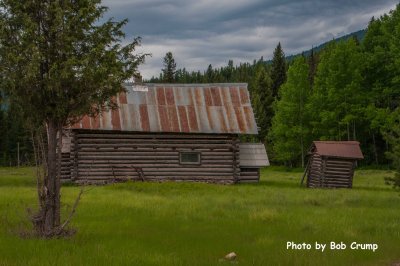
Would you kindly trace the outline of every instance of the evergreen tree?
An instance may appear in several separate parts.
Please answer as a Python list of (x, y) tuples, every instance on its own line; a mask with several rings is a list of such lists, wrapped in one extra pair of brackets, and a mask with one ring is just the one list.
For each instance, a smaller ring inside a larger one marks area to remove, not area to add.
[(272, 80), (267, 72), (264, 64), (257, 64), (255, 75), (250, 85), (250, 90), (251, 94), (252, 104), (255, 114), (257, 120), (257, 124), (260, 129), (258, 136), (261, 141), (265, 142), (267, 134), (270, 129), (273, 112), (273, 108), (272, 106), (274, 99), (272, 95)]
[(2, 96), (1, 91), (0, 94), (0, 165), (4, 165), (6, 164), (6, 160), (7, 154), (6, 150), (7, 136), (8, 136), (6, 124), (6, 114)]
[(214, 78), (214, 71), (211, 64), (210, 63), (205, 73), (204, 77), (204, 81), (208, 83), (209, 83), (213, 82)]
[[(225, 78), (224, 82), (233, 82), (234, 78), (235, 80), (234, 73), (234, 69), (233, 60), (229, 60), (228, 62), (228, 66), (226, 67), (226, 71)], [(224, 68), (220, 69), (223, 70), (223, 69)]]
[(387, 152), (387, 156), (392, 162), (393, 166), (396, 171), (394, 178), (386, 178), (387, 182), (393, 185), (394, 188), (400, 189), (400, 107), (390, 114), (388, 121), (389, 129), (385, 131), (385, 137), (391, 146), (391, 150)]
[(167, 52), (164, 58), (164, 64), (163, 62), (164, 68), (162, 69), (163, 77), (163, 82), (170, 83), (176, 82), (175, 81), (176, 67), (176, 63), (174, 58), (172, 52)]
[(19, 107), (24, 117), (36, 127), (42, 127), (45, 123), (47, 130), (46, 174), (39, 192), (40, 210), (34, 219), (35, 230), (42, 236), (50, 237), (60, 234), (64, 229), (60, 222), (60, 168), (56, 168), (61, 159), (61, 149), (56, 149), (61, 140), (57, 138), (63, 127), (67, 126), (86, 114), (95, 114), (106, 107), (115, 107), (115, 103), (110, 100), (115, 94), (123, 90), (122, 82), (137, 74), (137, 67), (144, 59), (144, 55), (135, 55), (134, 51), (141, 39), (136, 39), (125, 46), (120, 46), (124, 35), (121, 29), (127, 22), (126, 20), (119, 22), (108, 20), (103, 23), (99, 21), (107, 10), (99, 0), (85, 1), (70, 1), (2, 0), (0, 4), (0, 88), (4, 89), (11, 102)]
[(278, 97), (278, 91), (280, 86), (285, 82), (286, 78), (286, 62), (285, 55), (282, 49), (280, 42), (279, 42), (273, 53), (272, 66), (271, 70), (272, 86), (273, 95), (274, 97)]
[(279, 89), (280, 98), (275, 106), (275, 115), (272, 121), (272, 126), (270, 136), (273, 143), (273, 152), (275, 160), (286, 162), (291, 166), (295, 163), (301, 160), (301, 166), (304, 167), (304, 159), (306, 150), (311, 141), (310, 134), (310, 128), (308, 114), (306, 107), (310, 93), (309, 72), (309, 66), (303, 56), (296, 58), (291, 66), (289, 67), (287, 80)]
[(308, 59), (309, 69), (309, 77), (310, 87), (312, 88), (314, 84), (314, 80), (317, 70), (318, 60), (318, 56), (316, 52), (314, 52), (314, 48), (312, 48), (310, 55)]

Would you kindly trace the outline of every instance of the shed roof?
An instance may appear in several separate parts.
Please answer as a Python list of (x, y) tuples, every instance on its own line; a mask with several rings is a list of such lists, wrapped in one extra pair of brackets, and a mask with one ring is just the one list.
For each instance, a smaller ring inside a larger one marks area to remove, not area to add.
[(240, 160), (240, 167), (254, 168), (258, 168), (260, 167), (269, 166), (270, 165), (264, 144), (260, 143), (240, 143), (239, 146), (240, 152), (239, 156)]
[(78, 123), (71, 127), (75, 129), (114, 130), (128, 131), (151, 132), (212, 133), (245, 134), (258, 134), (257, 127), (246, 83), (218, 83), (214, 84), (145, 84), (141, 85), (125, 84), (127, 92), (119, 94), (116, 98), (119, 108), (115, 110), (104, 111), (99, 117), (93, 118), (86, 116)]
[(314, 151), (320, 155), (323, 156), (337, 157), (355, 159), (363, 159), (364, 157), (360, 148), (358, 141), (314, 141), (312, 145), (311, 150), (315, 147)]

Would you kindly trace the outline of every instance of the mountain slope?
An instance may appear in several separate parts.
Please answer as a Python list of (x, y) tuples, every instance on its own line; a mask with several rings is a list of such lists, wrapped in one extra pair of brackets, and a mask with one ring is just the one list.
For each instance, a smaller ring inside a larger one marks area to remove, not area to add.
[[(356, 37), (360, 43), (363, 39), (365, 35), (366, 31), (366, 29), (363, 29), (343, 36), (332, 40), (321, 44), (311, 49), (298, 54), (286, 56), (286, 60), (289, 61), (293, 60), (296, 57), (302, 54), (306, 56), (308, 56), (310, 55), (312, 50), (314, 50), (314, 52), (318, 52), (322, 50), (325, 47), (332, 41), (338, 42), (343, 41), (345, 41), (353, 37)], [(270, 62), (272, 60), (270, 60), (266, 62)]]

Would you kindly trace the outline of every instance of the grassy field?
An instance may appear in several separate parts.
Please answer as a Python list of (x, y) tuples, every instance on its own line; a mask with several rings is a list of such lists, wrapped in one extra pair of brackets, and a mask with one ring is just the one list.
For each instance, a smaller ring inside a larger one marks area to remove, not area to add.
[[(16, 233), (26, 220), (26, 208), (36, 206), (36, 194), (32, 168), (0, 168), (0, 265), (229, 265), (233, 263), (241, 265), (391, 265), (400, 261), (400, 195), (385, 184), (383, 179), (392, 173), (380, 170), (360, 170), (356, 172), (353, 190), (303, 189), (298, 185), (302, 172), (289, 172), (276, 168), (265, 169), (262, 173), (262, 181), (258, 184), (223, 185), (188, 183), (128, 183), (97, 187), (84, 194), (72, 225), (79, 231), (73, 238), (56, 240), (22, 239)], [(286, 250), (287, 241), (299, 243), (318, 243), (343, 242), (348, 246), (346, 250), (330, 250), (328, 246), (324, 252), (317, 250)], [(74, 186), (64, 186), (61, 191), (65, 210), (71, 206), (80, 189)], [(379, 244), (378, 250), (350, 250), (351, 242)], [(239, 255), (234, 263), (223, 260), (224, 255), (232, 251)]]

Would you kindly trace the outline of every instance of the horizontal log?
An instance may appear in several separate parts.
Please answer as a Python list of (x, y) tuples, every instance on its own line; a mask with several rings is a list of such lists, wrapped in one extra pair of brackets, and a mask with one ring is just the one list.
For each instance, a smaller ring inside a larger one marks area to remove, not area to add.
[(353, 165), (351, 164), (335, 164), (330, 163), (326, 164), (327, 167), (340, 168), (345, 168), (350, 169), (348, 168), (353, 168)]
[(158, 143), (181, 144), (189, 144), (193, 143), (212, 144), (228, 144), (233, 145), (232, 141), (228, 139), (227, 140), (215, 139), (149, 139), (145, 138), (139, 139), (123, 138), (125, 139), (111, 138), (102, 138), (104, 139), (96, 138), (80, 138), (75, 142), (79, 144), (82, 143), (107, 143), (111, 142), (116, 143), (146, 143), (150, 144), (154, 143)]
[[(189, 170), (183, 171), (175, 170), (175, 169), (172, 171), (168, 171), (168, 169), (163, 169), (165, 170), (159, 169), (160, 170), (155, 169), (151, 170), (148, 169), (143, 171), (145, 176), (148, 175), (153, 176), (151, 175), (160, 176), (180, 176), (185, 175), (190, 176), (196, 174), (194, 175), (205, 176), (210, 176), (229, 175), (233, 174), (232, 171), (187, 171)], [(136, 171), (127, 172), (119, 171), (114, 171), (114, 173), (111, 171), (79, 171), (78, 174), (80, 176), (90, 176), (103, 175), (107, 176), (120, 175), (137, 175)]]
[(228, 144), (232, 145), (232, 141), (227, 139), (228, 140), (202, 139), (170, 139), (168, 138), (164, 139), (150, 138), (152, 139), (144, 138), (138, 138), (134, 139), (130, 138), (79, 138), (74, 142), (79, 144), (83, 143), (87, 144), (88, 143), (150, 143), (148, 144), (154, 143), (158, 143), (181, 144), (199, 143), (206, 144)]
[[(214, 177), (225, 176), (233, 176), (232, 172), (211, 173), (199, 172), (162, 172), (157, 171), (153, 172), (145, 172), (144, 174), (144, 178), (151, 177), (151, 176), (158, 177), (172, 176), (173, 177), (181, 177), (202, 176)], [(106, 176), (110, 178), (121, 176), (128, 177), (138, 177), (142, 176), (137, 173), (138, 172), (124, 173), (120, 172), (116, 172), (113, 174), (110, 172), (99, 172), (95, 173), (78, 173), (77, 177), (81, 178), (102, 176)]]
[[(152, 167), (144, 167), (146, 168), (142, 168), (143, 172), (157, 172), (155, 171), (164, 172), (166, 171), (187, 172), (232, 172), (232, 168), (194, 168), (178, 167), (172, 168)], [(127, 173), (132, 172), (136, 172), (136, 170), (132, 168), (116, 168), (112, 169), (111, 167), (108, 168), (100, 168), (84, 169), (78, 168), (79, 173), (80, 172), (90, 172), (94, 173), (101, 172), (109, 172), (111, 173), (112, 171), (117, 172), (125, 172)]]
[(328, 159), (327, 164), (345, 165), (351, 165), (351, 166), (355, 163), (352, 161), (336, 160), (329, 160)]
[[(130, 164), (128, 165), (137, 164), (164, 164), (179, 163), (179, 159), (177, 158), (170, 160), (160, 159), (156, 159), (158, 160), (146, 158), (148, 159), (141, 159), (133, 160), (121, 158), (118, 160), (105, 160), (101, 159), (97, 160), (90, 159), (90, 160), (81, 158), (77, 160), (77, 164), (80, 165), (88, 165), (107, 164), (111, 164), (115, 165), (122, 164)], [(203, 160), (201, 164), (204, 164)]]
[(323, 187), (332, 186), (348, 186), (352, 183), (346, 182), (313, 182), (311, 181), (307, 183), (311, 184), (316, 185)]
[[(88, 156), (80, 155), (77, 159), (79, 163), (84, 160), (89, 161), (94, 161), (101, 160), (107, 162), (113, 163), (115, 161), (126, 161), (133, 164), (137, 161), (141, 161), (146, 160), (150, 162), (157, 163), (160, 161), (169, 160), (173, 160), (173, 162), (179, 162), (179, 156), (122, 156)], [(228, 162), (233, 165), (233, 160), (232, 156), (204, 156), (201, 160), (201, 164), (206, 163), (213, 163), (213, 162), (217, 164), (223, 162)]]
[[(174, 151), (177, 149), (173, 147), (165, 147), (167, 148), (160, 147), (156, 147), (156, 149), (154, 149), (154, 145), (147, 147), (138, 147), (134, 145), (122, 145), (122, 144), (117, 146), (113, 145), (106, 145), (108, 146), (98, 145), (84, 146), (79, 148), (79, 152), (104, 152), (113, 151), (117, 152), (128, 151), (136, 151), (140, 152), (153, 151), (166, 151), (166, 152), (170, 151)], [(196, 150), (199, 151), (223, 152), (233, 152), (231, 147), (221, 148), (222, 149), (210, 148), (202, 148), (197, 147)], [(190, 150), (193, 148), (189, 145), (184, 149), (188, 149)], [(66, 158), (67, 159), (70, 157)]]
[(310, 171), (309, 174), (309, 176), (314, 176), (318, 177), (322, 175), (322, 173), (318, 171)]
[(333, 174), (329, 173), (331, 174), (325, 174), (324, 176), (327, 178), (334, 178), (345, 179), (349, 179), (352, 177), (349, 175)]
[(312, 160), (311, 165), (319, 165), (317, 166), (322, 165), (322, 162), (318, 161), (317, 161), (313, 161)]
[(317, 177), (311, 177), (311, 179), (320, 180), (346, 180), (346, 181), (350, 180), (350, 178), (341, 176), (319, 176)]
[(137, 138), (172, 139), (176, 139), (174, 138), (183, 139), (232, 139), (236, 136), (229, 135), (215, 134), (181, 134), (183, 133), (175, 134), (164, 134), (134, 133), (135, 132), (119, 133), (112, 132), (108, 133), (95, 133), (75, 132), (76, 138), (133, 138)]
[[(175, 155), (179, 155), (180, 151), (173, 150), (169, 151), (159, 151), (155, 150), (147, 151), (134, 150), (126, 151), (122, 151), (118, 149), (113, 149), (115, 150), (105, 151), (80, 151), (79, 154), (81, 156), (92, 156), (90, 155), (96, 156), (100, 155), (115, 156), (137, 155), (144, 156), (160, 156), (167, 155), (165, 156)], [(201, 152), (201, 156), (233, 156), (233, 153), (228, 151), (214, 152), (208, 151), (204, 151), (206, 152)]]
[[(180, 164), (177, 159), (176, 161), (170, 162), (150, 161), (146, 162), (140, 161), (129, 161), (125, 162), (119, 161), (109, 161), (89, 163), (81, 163), (80, 160), (78, 164), (80, 168), (92, 168), (105, 167), (109, 167), (113, 166), (117, 168), (120, 167), (129, 167), (127, 168), (136, 167), (147, 167), (151, 166), (158, 167), (189, 167), (193, 168), (210, 167), (217, 168), (215, 167), (227, 168), (225, 167), (232, 168), (234, 167), (230, 161), (230, 163), (214, 163), (216, 162), (208, 163), (203, 162), (199, 165), (193, 164), (194, 165), (188, 164)], [(70, 169), (69, 167), (65, 169)]]
[(257, 176), (243, 176), (241, 174), (239, 179), (242, 180), (251, 180), (256, 179), (257, 180), (260, 178)]
[[(219, 166), (224, 167), (228, 165), (232, 167), (234, 166), (239, 168), (239, 165), (234, 163), (231, 159), (218, 160), (214, 159), (201, 160), (201, 164), (181, 164), (178, 158), (166, 160), (167, 159), (159, 158), (151, 160), (150, 158), (131, 159), (121, 158), (106, 159), (98, 160), (86, 160), (85, 158), (81, 158), (76, 160), (76, 162), (79, 166), (90, 167), (109, 165), (117, 166), (122, 165), (130, 166), (147, 165), (160, 165), (164, 166), (166, 165), (179, 166), (186, 165), (196, 167), (205, 167), (212, 166), (210, 167)], [(68, 167), (61, 167), (64, 168), (68, 168), (73, 166), (72, 164)]]
[(241, 175), (244, 176), (258, 176), (258, 173), (256, 172), (246, 172), (240, 171)]
[(149, 151), (133, 151), (135, 150), (127, 151), (123, 151), (115, 150), (113, 151), (99, 151), (95, 152), (89, 151), (82, 152), (82, 151), (79, 152), (79, 156), (129, 156), (133, 155), (138, 156), (178, 156), (180, 152), (176, 151), (172, 151), (172, 150), (168, 152), (162, 151), (153, 151), (155, 150)]
[(175, 159), (179, 160), (179, 156), (178, 154), (172, 155), (153, 155), (149, 154), (145, 155), (134, 155), (116, 156), (104, 154), (95, 155), (91, 155), (79, 154), (78, 156), (78, 160), (82, 159), (91, 160), (118, 160), (122, 159), (126, 160), (145, 159), (151, 159), (155, 160), (160, 159), (170, 159), (168, 160)]
[(312, 188), (352, 188), (348, 186), (340, 186), (342, 185), (334, 186), (326, 186), (324, 187), (316, 185), (310, 185), (307, 187)]
[(230, 144), (201, 144), (197, 143), (185, 144), (179, 144), (157, 143), (123, 143), (117, 144), (113, 143), (86, 143), (82, 144), (78, 144), (74, 147), (77, 149), (89, 147), (120, 147), (117, 145), (120, 145), (122, 147), (128, 147), (147, 148), (177, 148), (175, 149), (182, 148), (198, 148), (205, 149), (203, 148), (214, 149), (228, 149), (232, 147), (232, 145)]
[(328, 165), (324, 168), (327, 169), (331, 170), (346, 171), (350, 171), (354, 168), (351, 166), (342, 166), (332, 165)]
[[(229, 175), (223, 176), (202, 176), (198, 175), (188, 176), (178, 176), (180, 177), (174, 176), (167, 176), (169, 175), (163, 176), (152, 176), (148, 175), (150, 176), (145, 176), (145, 180), (151, 181), (152, 180), (157, 180), (161, 181), (170, 180), (222, 180), (224, 179), (233, 180), (233, 176), (227, 176)], [(75, 180), (111, 180), (114, 178), (111, 176), (91, 176), (89, 177), (80, 177)], [(128, 177), (127, 180), (128, 180), (133, 177)], [(138, 179), (138, 177), (134, 177), (133, 179)]]
[(331, 175), (346, 176), (352, 176), (351, 172), (349, 171), (346, 172), (342, 171), (344, 172), (334, 171), (325, 171), (325, 173), (323, 174), (327, 175)]
[(121, 157), (120, 159), (116, 158), (115, 159), (89, 160), (83, 158), (81, 159), (77, 159), (76, 162), (81, 166), (88, 167), (93, 166), (99, 166), (97, 167), (106, 166), (110, 166), (112, 165), (117, 167), (119, 166), (124, 167), (122, 166), (154, 165), (160, 165), (164, 166), (168, 165), (175, 166), (179, 166), (186, 165), (192, 167), (212, 166), (216, 166), (221, 165), (223, 168), (227, 165), (233, 166), (232, 160), (227, 159), (222, 160), (222, 163), (218, 163), (217, 161), (213, 160), (201, 160), (201, 164), (181, 164), (178, 158), (165, 160), (165, 159), (156, 158), (154, 159), (148, 158), (133, 159), (135, 160), (129, 159), (124, 158), (126, 157)]
[[(201, 161), (202, 164), (215, 163), (227, 163), (232, 165), (234, 163), (232, 158), (218, 158), (220, 157), (215, 158), (211, 158), (207, 157), (209, 158), (202, 158)], [(240, 163), (238, 160), (236, 164), (239, 165)]]
[(349, 178), (333, 177), (327, 177), (323, 179), (324, 181), (329, 182), (349, 182), (350, 180)]

